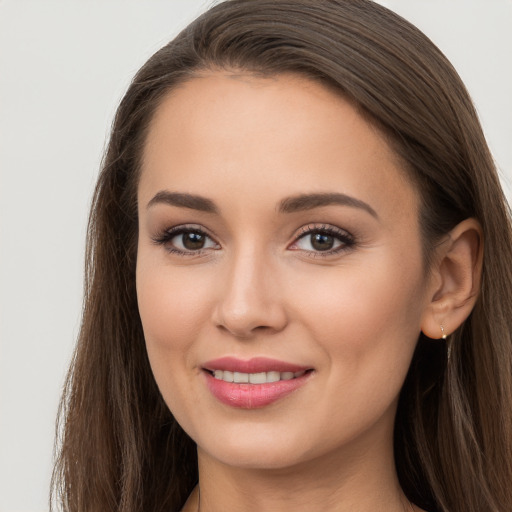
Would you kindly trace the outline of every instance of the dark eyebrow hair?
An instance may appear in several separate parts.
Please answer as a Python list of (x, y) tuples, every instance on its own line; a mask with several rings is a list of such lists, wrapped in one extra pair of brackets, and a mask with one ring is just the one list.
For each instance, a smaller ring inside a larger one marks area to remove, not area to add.
[[(314, 193), (310, 194), (303, 194), (287, 198), (280, 202), (278, 209), (278, 213), (293, 213), (335, 204), (363, 209), (378, 219), (376, 211), (368, 204), (360, 200), (342, 193)], [(209, 213), (218, 214), (219, 210), (213, 201), (207, 198), (197, 195), (173, 192), (161, 190), (148, 202), (147, 209), (156, 204), (164, 204), (193, 209)]]
[(342, 193), (314, 193), (310, 194), (302, 194), (285, 199), (279, 204), (278, 211), (281, 213), (291, 213), (313, 209), (318, 207), (327, 206), (335, 204), (363, 209), (378, 220), (378, 215), (374, 209), (368, 204), (360, 200)]
[(173, 206), (183, 207), (201, 211), (204, 212), (217, 214), (219, 211), (214, 202), (209, 199), (196, 195), (185, 193), (178, 193), (164, 190), (159, 192), (148, 202), (147, 209), (156, 204), (165, 204)]

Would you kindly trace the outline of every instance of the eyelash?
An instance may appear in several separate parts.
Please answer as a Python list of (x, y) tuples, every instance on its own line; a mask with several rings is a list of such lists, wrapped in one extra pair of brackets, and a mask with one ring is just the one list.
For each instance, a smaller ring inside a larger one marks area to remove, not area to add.
[(210, 248), (201, 248), (197, 250), (184, 250), (173, 247), (170, 243), (172, 239), (180, 235), (189, 234), (198, 234), (213, 241), (213, 238), (204, 230), (198, 226), (192, 225), (180, 225), (163, 231), (159, 236), (152, 238), (155, 244), (164, 246), (169, 253), (184, 256), (196, 256), (201, 255)]
[[(355, 245), (356, 241), (350, 233), (334, 226), (326, 225), (311, 224), (301, 228), (290, 247), (297, 244), (301, 240), (308, 236), (315, 234), (326, 235), (332, 237), (341, 243), (338, 247), (329, 250), (321, 251), (298, 249), (291, 249), (309, 253), (313, 258), (323, 257), (327, 257), (342, 253), (350, 249)], [(164, 246), (169, 253), (185, 257), (190, 256), (199, 256), (211, 249), (211, 247), (194, 250), (184, 250), (176, 248), (170, 244), (171, 240), (177, 236), (189, 233), (203, 236), (218, 245), (208, 233), (199, 226), (191, 225), (180, 225), (166, 230), (152, 239), (155, 244)]]
[[(355, 238), (347, 231), (334, 226), (322, 224), (323, 225), (311, 224), (301, 228), (299, 233), (292, 244), (293, 245), (297, 244), (301, 239), (314, 234), (326, 235), (332, 237), (342, 243), (337, 247), (329, 250), (321, 251), (309, 251), (301, 250), (310, 253), (314, 258), (323, 257), (327, 257), (340, 254), (352, 248), (356, 242)], [(302, 249), (293, 249), (297, 251)]]

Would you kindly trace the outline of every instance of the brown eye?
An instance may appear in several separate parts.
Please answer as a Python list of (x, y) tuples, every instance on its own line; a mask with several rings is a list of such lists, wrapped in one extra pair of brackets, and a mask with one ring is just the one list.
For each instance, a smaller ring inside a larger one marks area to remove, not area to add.
[(310, 235), (311, 239), (310, 241), (311, 245), (315, 250), (320, 251), (326, 251), (332, 249), (334, 246), (335, 240), (333, 236), (327, 234), (321, 233), (315, 233)]
[(220, 246), (207, 234), (200, 227), (190, 226), (177, 226), (166, 231), (160, 236), (153, 239), (156, 244), (164, 246), (170, 252), (176, 254), (181, 254), (184, 256), (203, 253), (203, 251), (220, 249)]
[(182, 239), (181, 242), (184, 248), (191, 251), (200, 249), (204, 248), (206, 240), (206, 236), (204, 234), (195, 232), (188, 232), (181, 235)]
[(323, 225), (322, 227), (312, 225), (304, 227), (302, 233), (290, 247), (293, 250), (300, 250), (317, 256), (322, 255), (327, 256), (337, 254), (354, 246), (355, 241), (352, 235), (348, 232), (334, 226)]

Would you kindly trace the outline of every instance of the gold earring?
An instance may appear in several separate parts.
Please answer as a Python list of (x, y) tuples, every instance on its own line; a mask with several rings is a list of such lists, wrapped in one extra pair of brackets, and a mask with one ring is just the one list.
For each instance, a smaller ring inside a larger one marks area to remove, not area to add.
[(447, 347), (447, 360), (448, 364), (450, 363), (452, 351), (452, 341), (447, 339), (447, 335), (445, 332), (444, 327), (441, 323), (440, 327), (442, 334), (442, 339), (446, 341)]

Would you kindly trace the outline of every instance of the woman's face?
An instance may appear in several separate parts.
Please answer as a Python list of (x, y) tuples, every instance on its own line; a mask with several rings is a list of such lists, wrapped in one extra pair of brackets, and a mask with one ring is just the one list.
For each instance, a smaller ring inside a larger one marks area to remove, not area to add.
[(345, 457), (390, 450), (397, 398), (409, 365), (429, 298), (429, 285), (425, 278), (418, 222), (418, 196), (383, 137), (348, 102), (317, 83), (292, 75), (264, 78), (218, 72), (195, 78), (172, 92), (157, 111), (149, 131), (138, 194), (140, 225), (137, 266), (137, 294), (150, 362), (161, 393), (178, 422), (198, 444), (200, 456), (243, 467), (281, 468), (327, 456)]

